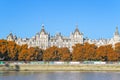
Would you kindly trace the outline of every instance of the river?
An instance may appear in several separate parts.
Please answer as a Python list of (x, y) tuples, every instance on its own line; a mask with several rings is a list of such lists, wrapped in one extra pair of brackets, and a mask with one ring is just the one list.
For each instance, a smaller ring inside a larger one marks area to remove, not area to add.
[(120, 80), (120, 72), (78, 72), (70, 71), (66, 72), (62, 71), (56, 71), (54, 72), (0, 72), (0, 80)]

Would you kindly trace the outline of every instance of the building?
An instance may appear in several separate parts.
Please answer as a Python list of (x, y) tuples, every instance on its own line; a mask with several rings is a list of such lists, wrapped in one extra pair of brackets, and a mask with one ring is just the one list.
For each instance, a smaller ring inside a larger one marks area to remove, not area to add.
[(14, 41), (19, 45), (28, 44), (28, 47), (38, 47), (44, 49), (54, 46), (56, 46), (60, 48), (62, 47), (66, 47), (70, 49), (71, 52), (72, 50), (72, 46), (73, 46), (78, 43), (83, 44), (86, 42), (88, 42), (90, 44), (94, 44), (99, 47), (100, 46), (106, 45), (110, 44), (114, 47), (115, 44), (119, 42), (120, 42), (120, 37), (118, 29), (118, 27), (116, 27), (116, 30), (113, 36), (113, 38), (109, 39), (102, 39), (104, 38), (100, 39), (96, 39), (92, 40), (87, 38), (84, 38), (83, 33), (80, 32), (78, 28), (78, 27), (77, 25), (75, 31), (71, 33), (69, 37), (64, 36), (60, 33), (55, 34), (54, 36), (49, 36), (51, 35), (47, 33), (44, 28), (44, 25), (42, 25), (42, 27), (41, 31), (37, 33), (34, 37), (30, 38), (24, 38), (26, 39), (18, 38), (11, 33), (7, 36), (7, 40), (10, 41)]

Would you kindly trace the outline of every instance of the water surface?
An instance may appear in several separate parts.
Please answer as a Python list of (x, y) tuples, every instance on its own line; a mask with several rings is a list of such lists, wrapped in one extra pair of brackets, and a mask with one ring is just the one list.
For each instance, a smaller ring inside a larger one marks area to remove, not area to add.
[(73, 71), (69, 72), (71, 71), (66, 72), (60, 71), (56, 71), (58, 72), (0, 72), (0, 80), (120, 80), (120, 72), (71, 72)]

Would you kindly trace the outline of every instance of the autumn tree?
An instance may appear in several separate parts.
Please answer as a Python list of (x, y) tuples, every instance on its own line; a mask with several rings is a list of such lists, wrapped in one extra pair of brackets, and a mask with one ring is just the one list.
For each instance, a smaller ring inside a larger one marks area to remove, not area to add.
[(108, 59), (108, 54), (113, 53), (113, 50), (112, 45), (106, 45), (104, 46), (100, 46), (97, 50), (97, 59), (103, 61), (107, 61)]
[(27, 57), (29, 56), (28, 49), (28, 45), (24, 44), (26, 45), (22, 45), (18, 56), (18, 60), (23, 61), (25, 61), (29, 59)]
[(118, 56), (118, 60), (120, 60), (120, 43), (116, 43), (115, 46), (114, 51)]
[(69, 60), (78, 61), (92, 60), (109, 61), (116, 61), (120, 60), (120, 43), (116, 43), (114, 48), (113, 49), (112, 45), (106, 45), (98, 47), (93, 44), (86, 43), (82, 44), (76, 44), (72, 47), (73, 49), (71, 54), (69, 50), (69, 49), (65, 47), (63, 48), (58, 48), (54, 46), (52, 47), (50, 47), (45, 50), (41, 49), (37, 47), (30, 47), (29, 49), (27, 44), (21, 45), (23, 46), (18, 45), (14, 42), (5, 40), (0, 40), (0, 60), (13, 60), (30, 61), (38, 60), (41, 61), (71, 61)]
[(43, 50), (36, 47), (35, 48), (33, 47), (27, 48), (29, 47), (25, 44), (26, 45), (22, 45), (21, 48), (19, 55), (18, 59), (19, 57), (19, 60), (28, 61), (41, 60), (42, 60), (43, 56)]
[(96, 52), (97, 46), (94, 45), (96, 44), (92, 44), (86, 43), (85, 42), (83, 50), (84, 56), (84, 60), (96, 60)]
[(81, 44), (75, 44), (73, 47), (72, 56), (72, 60), (75, 61), (83, 61), (84, 59), (84, 46)]
[(53, 47), (47, 48), (44, 53), (43, 56), (43, 60), (46, 61), (58, 61), (60, 57), (58, 54), (58, 48), (54, 46)]
[(13, 41), (9, 41), (7, 47), (7, 52), (10, 60), (18, 60), (18, 55), (20, 48), (21, 47), (14, 42)]
[(108, 59), (108, 61), (118, 61), (119, 59), (119, 54), (115, 52), (112, 52), (107, 55)]
[(115, 52), (119, 53), (120, 55), (120, 43), (116, 43), (115, 46)]
[(36, 57), (35, 59), (39, 61), (42, 61), (43, 59), (44, 50), (37, 47), (34, 48), (35, 50), (36, 55), (35, 53)]
[(58, 51), (59, 57), (61, 62), (62, 61), (70, 61), (71, 59), (71, 57), (70, 50), (66, 47), (62, 48), (59, 48)]
[(28, 53), (27, 60), (31, 61), (36, 60), (42, 60), (43, 54), (43, 50), (41, 49), (31, 47), (28, 49)]
[(4, 60), (8, 60), (7, 45), (9, 43), (5, 40), (0, 40), (0, 58)]

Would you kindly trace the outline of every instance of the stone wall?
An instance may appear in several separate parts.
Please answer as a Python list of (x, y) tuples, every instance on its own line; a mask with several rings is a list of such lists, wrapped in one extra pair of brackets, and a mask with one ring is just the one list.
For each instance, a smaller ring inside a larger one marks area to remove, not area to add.
[(94, 65), (96, 64), (87, 64), (73, 65), (40, 65), (34, 64), (36, 65), (30, 64), (25, 64), (19, 65), (15, 65), (11, 64), (13, 65), (0, 65), (0, 70), (3, 71), (120, 71), (120, 65), (116, 64), (118, 65), (114, 64), (103, 64), (105, 65), (101, 64), (100, 66), (100, 64)]

